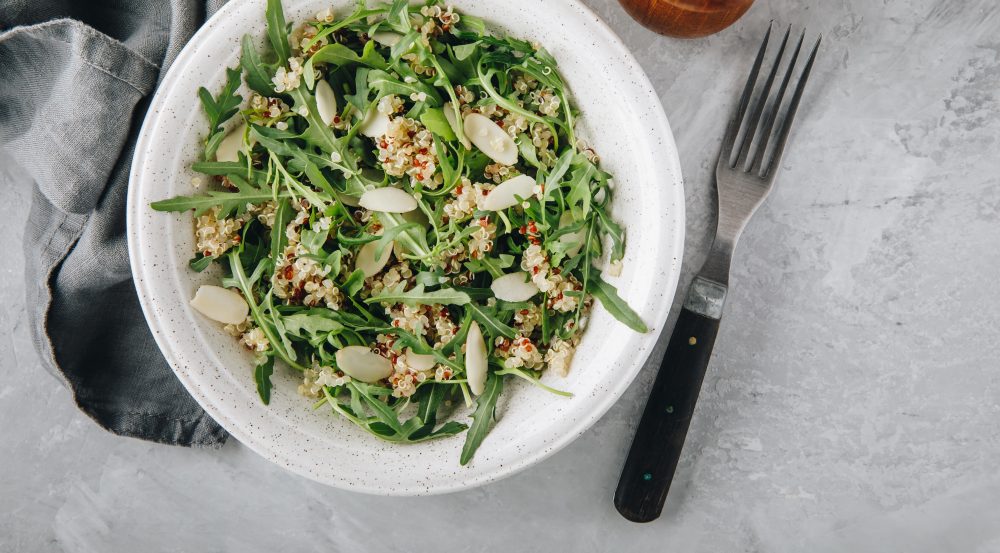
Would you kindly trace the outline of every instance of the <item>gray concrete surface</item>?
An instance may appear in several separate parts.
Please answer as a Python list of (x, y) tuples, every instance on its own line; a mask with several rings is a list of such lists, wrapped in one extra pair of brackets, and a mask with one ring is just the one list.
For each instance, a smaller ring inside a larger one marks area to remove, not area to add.
[(0, 189), (2, 284), (0, 301), (0, 551), (444, 551), (897, 552), (1000, 553), (1000, 93), (1000, 6), (993, 0), (833, 0), (821, 2), (761, 0), (737, 26), (711, 39), (683, 42), (658, 37), (635, 26), (613, 0), (586, 0), (624, 37), (656, 84), (676, 133), (687, 182), (688, 230), (685, 282), (704, 257), (714, 219), (710, 172), (723, 124), (763, 28), (771, 18), (825, 34), (825, 47), (776, 191), (749, 227), (737, 255), (730, 303), (686, 451), (663, 518), (642, 527), (620, 519), (609, 501), (654, 369), (650, 365), (619, 403), (590, 431), (555, 457), (508, 480), (464, 493), (432, 498), (386, 499), (330, 490), (284, 472), (233, 441), (219, 451), (177, 449), (110, 436), (77, 412), (67, 393), (40, 367), (25, 325), (20, 241), (29, 195), (5, 182)]

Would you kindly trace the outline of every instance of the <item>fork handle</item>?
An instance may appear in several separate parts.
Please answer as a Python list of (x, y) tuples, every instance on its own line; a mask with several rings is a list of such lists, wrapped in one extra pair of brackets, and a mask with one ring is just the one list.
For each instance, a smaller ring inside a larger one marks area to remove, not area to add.
[(634, 522), (649, 522), (660, 516), (683, 446), (720, 324), (719, 318), (707, 316), (685, 307), (680, 313), (621, 474), (614, 500), (615, 507), (625, 518)]

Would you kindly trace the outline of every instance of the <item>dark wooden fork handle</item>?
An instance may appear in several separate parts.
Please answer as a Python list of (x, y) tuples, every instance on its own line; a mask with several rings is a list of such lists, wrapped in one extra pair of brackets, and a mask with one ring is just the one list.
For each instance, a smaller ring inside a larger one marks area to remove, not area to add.
[(620, 478), (614, 500), (617, 510), (626, 518), (635, 522), (648, 522), (657, 518), (662, 510), (683, 446), (719, 328), (719, 321), (684, 308), (681, 312), (645, 408)]

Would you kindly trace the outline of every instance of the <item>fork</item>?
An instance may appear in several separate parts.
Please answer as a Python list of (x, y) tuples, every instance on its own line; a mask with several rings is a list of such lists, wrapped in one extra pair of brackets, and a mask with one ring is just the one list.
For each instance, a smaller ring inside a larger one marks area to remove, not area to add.
[[(805, 32), (800, 36), (777, 91), (772, 95), (772, 88), (786, 52), (791, 28), (786, 31), (773, 64), (758, 94), (754, 93), (772, 30), (769, 26), (758, 53), (734, 115), (729, 124), (716, 168), (719, 214), (716, 235), (707, 260), (691, 284), (646, 405), (622, 471), (614, 499), (615, 507), (626, 518), (635, 522), (648, 522), (660, 517), (682, 450), (718, 331), (729, 286), (729, 272), (734, 248), (744, 228), (771, 190), (788, 135), (821, 41), (817, 39), (786, 108), (781, 108), (802, 48)], [(784, 115), (776, 127), (782, 110)]]

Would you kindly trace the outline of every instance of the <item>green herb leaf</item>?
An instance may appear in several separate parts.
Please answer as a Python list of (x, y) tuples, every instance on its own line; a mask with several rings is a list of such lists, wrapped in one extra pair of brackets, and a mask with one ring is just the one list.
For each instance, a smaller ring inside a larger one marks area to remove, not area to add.
[(356, 52), (341, 44), (336, 43), (325, 46), (312, 55), (305, 64), (304, 71), (306, 85), (310, 90), (314, 88), (315, 80), (315, 64), (327, 64), (331, 70), (351, 64), (361, 64), (375, 69), (386, 70), (389, 66), (384, 57), (375, 50), (375, 41), (369, 41), (364, 48), (360, 57)]
[(245, 73), (247, 85), (253, 90), (264, 96), (272, 96), (275, 94), (271, 78), (275, 71), (272, 67), (263, 63), (250, 35), (244, 35), (241, 44), (241, 55), (240, 64)]
[(411, 27), (409, 16), (409, 0), (394, 0), (387, 14), (386, 19), (388, 22), (403, 32), (409, 31)]
[(476, 400), (476, 409), (472, 416), (473, 422), (468, 431), (460, 459), (460, 464), (464, 466), (471, 460), (488, 433), (491, 419), (495, 417), (495, 412), (497, 401), (503, 389), (503, 377), (490, 373), (487, 378), (484, 391)]
[(597, 270), (592, 270), (587, 287), (588, 292), (598, 299), (607, 311), (618, 320), (637, 332), (643, 333), (647, 332), (648, 328), (636, 312), (619, 296), (615, 287), (605, 282)]
[(596, 172), (596, 167), (588, 161), (586, 161), (572, 171), (571, 177), (567, 185), (569, 189), (567, 200), (569, 204), (571, 213), (576, 221), (582, 221), (588, 216), (590, 209), (590, 204), (592, 197), (590, 185)]
[(428, 105), (437, 106), (442, 105), (441, 97), (435, 88), (428, 85), (418, 79), (414, 82), (406, 82), (394, 77), (385, 71), (379, 70), (371, 70), (368, 75), (368, 83), (370, 87), (378, 92), (378, 96), (381, 97), (393, 94), (408, 97), (414, 94), (426, 94)]
[(491, 338), (502, 336), (512, 339), (516, 338), (516, 332), (512, 328), (501, 321), (496, 317), (495, 310), (485, 308), (475, 303), (471, 303), (465, 308), (470, 312), (472, 317), (490, 334)]
[(364, 284), (365, 279), (364, 272), (358, 268), (350, 274), (343, 286), (348, 296), (354, 297), (360, 291)]
[(259, 396), (265, 405), (269, 404), (272, 385), (270, 378), (273, 373), (274, 357), (269, 356), (265, 362), (255, 367), (254, 378)]
[(420, 120), (428, 130), (446, 141), (454, 141), (458, 139), (444, 114), (444, 110), (440, 108), (430, 108), (421, 113)]
[(202, 272), (208, 268), (215, 259), (215, 257), (210, 256), (206, 256), (199, 252), (198, 254), (189, 261), (189, 267), (196, 272)]
[(479, 48), (480, 42), (477, 41), (472, 43), (455, 46), (453, 49), (454, 54), (457, 61), (463, 61), (469, 58)]
[(291, 54), (288, 40), (287, 29), (287, 25), (285, 21), (281, 0), (267, 0), (267, 6), (265, 12), (265, 17), (267, 24), (267, 34), (270, 42), (278, 58), (278, 64), (285, 65)]
[(243, 100), (242, 96), (237, 94), (241, 81), (241, 73), (239, 69), (233, 68), (226, 68), (227, 81), (217, 98), (213, 98), (210, 92), (204, 87), (199, 88), (198, 94), (209, 121), (209, 134), (206, 140), (205, 158), (208, 159), (212, 157), (224, 136), (222, 125), (238, 113), (238, 109)]
[[(234, 213), (244, 213), (247, 204), (260, 204), (272, 199), (273, 194), (270, 190), (253, 187), (244, 181), (240, 182), (233, 179), (239, 187), (237, 191), (213, 191), (198, 195), (190, 196), (178, 196), (173, 198), (152, 203), (151, 208), (158, 211), (173, 212), (179, 212), (193, 210), (196, 217), (216, 206), (220, 206), (219, 218), (227, 217)], [(287, 192), (281, 192), (278, 197), (288, 197)]]

